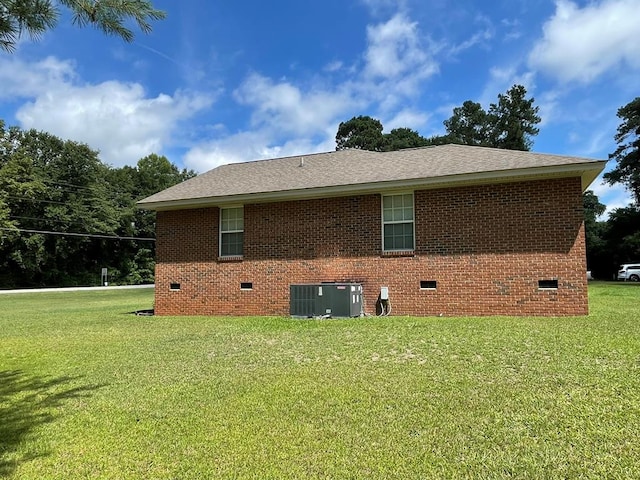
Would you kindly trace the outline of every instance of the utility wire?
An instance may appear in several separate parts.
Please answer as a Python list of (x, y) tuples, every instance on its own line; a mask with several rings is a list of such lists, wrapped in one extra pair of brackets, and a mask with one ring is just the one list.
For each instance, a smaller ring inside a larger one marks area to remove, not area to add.
[(16, 200), (25, 201), (39, 202), (44, 203), (60, 205), (71, 205), (71, 203), (67, 202), (62, 202), (50, 200), (36, 198), (20, 197), (18, 196), (8, 195), (4, 198), (8, 198)]
[(94, 188), (70, 183), (64, 182), (59, 182), (54, 180), (46, 179), (38, 179), (44, 183), (59, 186), (69, 187), (86, 190), (91, 190)]
[(119, 240), (151, 241), (155, 242), (156, 238), (144, 237), (131, 237), (112, 235), (93, 234), (68, 232), (59, 232), (40, 230), (24, 229), (18, 228), (0, 227), (0, 230), (11, 231), (16, 231), (24, 233), (45, 234), (63, 236), (69, 236), (93, 238), (97, 238)]
[[(66, 224), (71, 223), (69, 219), (65, 220), (49, 218), (37, 217), (18, 216), (10, 215), (9, 218), (12, 219), (25, 220), (29, 220), (47, 223), (61, 223)], [(86, 225), (84, 219), (74, 219), (75, 221), (79, 220), (81, 223)]]
[[(76, 197), (76, 203), (72, 201), (60, 201), (48, 200), (37, 198), (31, 198), (24, 196), (7, 195), (3, 198), (7, 198), (20, 201), (38, 202), (43, 203), (59, 205), (73, 206), (77, 206), (79, 204), (77, 202), (83, 202), (87, 200), (103, 200), (102, 197)], [(112, 197), (106, 200), (114, 200)]]

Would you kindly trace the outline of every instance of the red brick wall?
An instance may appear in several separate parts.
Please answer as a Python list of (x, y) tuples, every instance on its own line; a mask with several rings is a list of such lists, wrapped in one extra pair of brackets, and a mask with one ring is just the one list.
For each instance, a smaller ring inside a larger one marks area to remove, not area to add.
[[(411, 256), (383, 256), (381, 246), (381, 208), (379, 195), (371, 195), (252, 205), (245, 205), (244, 258), (238, 261), (218, 261), (218, 208), (159, 212), (157, 222), (156, 313), (162, 315), (194, 314), (249, 315), (289, 315), (289, 285), (330, 281), (363, 283), (366, 313), (374, 313), (376, 300), (381, 286), (388, 286), (393, 315), (582, 315), (588, 313), (583, 217), (580, 178), (567, 178), (504, 184), (415, 191), (415, 254)], [(558, 290), (539, 290), (538, 280), (558, 280)], [(437, 281), (436, 290), (420, 289), (420, 281)], [(240, 290), (241, 282), (252, 282), (252, 290)], [(171, 282), (180, 284), (180, 290), (170, 290)]]

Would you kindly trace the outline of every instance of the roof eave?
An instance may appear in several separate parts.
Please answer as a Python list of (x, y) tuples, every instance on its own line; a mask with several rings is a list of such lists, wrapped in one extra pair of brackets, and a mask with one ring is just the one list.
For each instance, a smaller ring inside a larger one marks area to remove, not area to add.
[(139, 208), (158, 211), (223, 206), (233, 204), (266, 203), (280, 201), (302, 200), (350, 195), (368, 194), (411, 189), (431, 189), (449, 187), (466, 186), (534, 180), (580, 176), (583, 192), (595, 180), (605, 167), (607, 161), (591, 161), (586, 163), (494, 171), (433, 177), (358, 184), (353, 184), (281, 191), (251, 193), (225, 196), (216, 196), (152, 202), (141, 201), (136, 204)]

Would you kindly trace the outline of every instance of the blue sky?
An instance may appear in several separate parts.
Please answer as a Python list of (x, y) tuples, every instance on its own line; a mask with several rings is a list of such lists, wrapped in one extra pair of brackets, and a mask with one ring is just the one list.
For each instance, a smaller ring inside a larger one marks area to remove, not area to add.
[[(273, 1), (154, 0), (155, 7), (167, 11), (167, 19), (155, 24), (151, 35), (138, 34), (131, 45), (88, 28), (78, 29), (63, 17), (58, 27), (34, 43), (24, 38), (14, 54), (0, 53), (0, 116), (7, 124), (47, 131), (64, 138), (85, 142), (101, 152), (101, 159), (112, 166), (132, 165), (149, 153), (163, 154), (178, 165), (202, 172), (224, 163), (333, 150), (337, 124), (359, 114), (381, 119), (386, 131), (396, 127), (411, 127), (426, 136), (444, 133), (443, 121), (466, 100), (480, 102), (485, 108), (515, 83), (524, 84), (539, 106), (542, 120), (533, 151), (606, 159), (615, 149), (613, 137), (618, 126), (617, 109), (640, 95), (640, 43), (637, 36), (640, 0), (571, 1), (567, 0), (498, 0), (490, 2), (430, 0), (325, 0), (321, 2)], [(610, 209), (628, 204), (630, 197), (623, 187), (609, 187), (598, 180), (591, 187)]]

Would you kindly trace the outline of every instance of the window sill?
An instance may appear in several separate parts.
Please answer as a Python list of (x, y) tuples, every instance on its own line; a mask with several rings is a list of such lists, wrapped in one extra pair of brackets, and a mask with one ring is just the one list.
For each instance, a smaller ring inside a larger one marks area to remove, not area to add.
[(385, 258), (406, 257), (414, 257), (415, 255), (415, 251), (413, 250), (405, 250), (401, 251), (383, 251), (381, 255), (381, 257)]
[(242, 262), (243, 260), (243, 256), (241, 255), (238, 255), (234, 256), (219, 256), (218, 258), (218, 262)]

